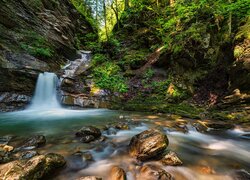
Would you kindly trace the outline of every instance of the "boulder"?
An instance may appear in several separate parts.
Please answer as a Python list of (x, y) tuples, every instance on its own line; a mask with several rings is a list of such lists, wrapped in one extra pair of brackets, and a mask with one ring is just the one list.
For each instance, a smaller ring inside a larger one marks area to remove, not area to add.
[(173, 180), (173, 179), (172, 175), (167, 172), (164, 170), (156, 166), (148, 165), (144, 165), (140, 170), (140, 172), (137, 178), (137, 179), (142, 180)]
[(63, 167), (66, 163), (63, 157), (63, 156), (57, 154), (49, 153), (51, 154), (43, 155), (39, 155), (32, 158), (26, 161), (16, 160), (18, 161), (13, 161), (4, 165), (0, 166), (0, 177), (1, 177), (6, 180), (10, 180), (17, 179), (15, 180), (27, 179), (31, 179), (33, 180), (40, 179), (54, 172), (59, 168)]
[(92, 155), (88, 152), (79, 152), (81, 151), (77, 152), (67, 158), (67, 163), (68, 161), (67, 167), (72, 170), (77, 171), (82, 169), (88, 166), (88, 165), (92, 160), (93, 162), (93, 158)]
[(95, 137), (96, 138), (100, 137), (101, 136), (101, 132), (100, 129), (97, 128), (92, 126), (86, 126), (84, 127), (83, 127), (79, 130), (77, 131), (75, 135), (78, 137), (83, 137), (87, 135), (91, 135)]
[(92, 135), (86, 135), (84, 136), (79, 140), (84, 143), (88, 143), (95, 140), (95, 137)]
[(126, 175), (125, 171), (121, 168), (117, 166), (113, 166), (111, 169), (109, 177), (109, 180), (126, 180)]
[(174, 166), (178, 166), (183, 164), (183, 163), (179, 158), (175, 152), (170, 151), (170, 152), (165, 155), (161, 160), (161, 162), (163, 165)]
[(92, 126), (85, 126), (87, 127), (82, 127), (81, 129), (77, 131), (75, 135), (78, 137), (81, 137), (80, 141), (84, 143), (88, 143), (95, 140), (101, 136), (101, 132), (100, 129), (96, 128)]
[(150, 130), (143, 131), (143, 132), (132, 137), (132, 138), (129, 145), (129, 154), (139, 160), (144, 161), (157, 156), (161, 155), (167, 147), (169, 142), (167, 136), (162, 132), (156, 129), (148, 129)]

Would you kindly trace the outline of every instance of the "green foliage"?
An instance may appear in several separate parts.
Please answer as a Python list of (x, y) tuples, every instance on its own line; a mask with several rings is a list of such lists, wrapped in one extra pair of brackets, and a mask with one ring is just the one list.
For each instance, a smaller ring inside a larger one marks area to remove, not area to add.
[(146, 58), (148, 54), (147, 50), (142, 49), (140, 50), (132, 50), (126, 51), (123, 57), (120, 61), (119, 64), (123, 66), (130, 66), (132, 68), (138, 68), (138, 66), (140, 67), (141, 65), (145, 63), (146, 59)]
[(109, 59), (107, 56), (108, 55), (101, 54), (97, 53), (99, 54), (94, 54), (93, 58), (92, 56), (92, 61), (91, 62), (93, 66), (101, 64), (110, 60)]
[(250, 17), (248, 17), (245, 24), (239, 28), (239, 32), (237, 33), (235, 38), (238, 39), (245, 38), (250, 39)]
[(52, 57), (54, 52), (52, 47), (49, 44), (46, 39), (42, 36), (32, 31), (28, 31), (24, 32), (25, 36), (23, 40), (20, 44), (21, 48), (28, 52), (30, 54), (39, 57), (46, 58), (50, 58)]
[(147, 79), (149, 79), (153, 77), (154, 73), (153, 69), (152, 68), (148, 68), (144, 74), (144, 78)]
[(85, 2), (87, 1), (77, 0), (70, 0), (75, 7), (78, 11), (79, 12), (82, 14), (91, 25), (94, 29), (98, 29), (98, 23), (93, 17), (91, 11), (91, 7)]
[(122, 93), (127, 92), (128, 88), (126, 84), (126, 80), (122, 77), (120, 67), (115, 64), (111, 62), (106, 62), (94, 69), (94, 80), (97, 86), (100, 88), (111, 91), (112, 92), (118, 92)]

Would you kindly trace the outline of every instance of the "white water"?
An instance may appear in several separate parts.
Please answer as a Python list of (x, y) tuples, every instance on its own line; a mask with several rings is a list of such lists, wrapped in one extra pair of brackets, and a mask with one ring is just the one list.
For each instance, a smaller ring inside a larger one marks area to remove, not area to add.
[(58, 81), (56, 74), (47, 72), (43, 72), (45, 73), (40, 73), (37, 81), (35, 93), (30, 106), (29, 109), (36, 110), (47, 110), (56, 109), (60, 108), (60, 105), (57, 99), (57, 95), (56, 88)]

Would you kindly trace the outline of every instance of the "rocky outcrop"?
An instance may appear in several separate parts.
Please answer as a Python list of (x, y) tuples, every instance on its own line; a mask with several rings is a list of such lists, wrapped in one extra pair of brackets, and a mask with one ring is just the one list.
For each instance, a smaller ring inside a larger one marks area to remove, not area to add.
[[(29, 0), (22, 0), (18, 1), (12, 0), (4, 0), (0, 2), (1, 9), (0, 10), (0, 79), (0, 96), (5, 96), (4, 100), (0, 100), (0, 109), (10, 110), (14, 107), (21, 107), (28, 103), (33, 91), (34, 91), (36, 79), (39, 72), (50, 71), (55, 71), (59, 70), (61, 65), (68, 59), (75, 59), (77, 56), (75, 45), (76, 45), (76, 34), (80, 31), (82, 36), (89, 32), (94, 32), (90, 25), (83, 16), (80, 15), (69, 0), (56, 0), (52, 1), (46, 0), (41, 1)], [(6, 99), (6, 92), (10, 93)], [(27, 96), (24, 101), (23, 96)]]
[(69, 64), (64, 67), (63, 72), (61, 76), (61, 83), (62, 99), (61, 97), (62, 104), (69, 106), (77, 106), (91, 108), (106, 108), (107, 106), (108, 97), (106, 93), (101, 90), (97, 90), (99, 91), (94, 90), (94, 83), (91, 76), (88, 76), (89, 72), (88, 71), (91, 67), (91, 55), (89, 51), (80, 51), (81, 55), (81, 58), (79, 58), (73, 61), (70, 61)]
[(61, 155), (51, 153), (49, 154), (36, 156), (26, 161), (21, 161), (19, 160), (8, 163), (0, 166), (0, 175), (1, 179), (10, 180), (17, 179), (15, 180), (28, 179), (32, 179), (37, 180), (35, 179), (40, 179), (50, 174), (56, 172), (54, 171), (64, 166), (66, 163), (64, 159)]
[(153, 158), (157, 156), (161, 156), (161, 155), (167, 147), (169, 142), (168, 143), (168, 139), (166, 135), (160, 131), (156, 129), (151, 129), (144, 131), (141, 133), (134, 136), (131, 140), (129, 146), (129, 152), (131, 156), (136, 158), (139, 160), (144, 161)]
[(4, 93), (0, 93), (0, 111), (10, 111), (14, 109), (21, 109), (30, 102), (31, 98), (29, 95), (21, 94), (17, 93), (3, 92)]

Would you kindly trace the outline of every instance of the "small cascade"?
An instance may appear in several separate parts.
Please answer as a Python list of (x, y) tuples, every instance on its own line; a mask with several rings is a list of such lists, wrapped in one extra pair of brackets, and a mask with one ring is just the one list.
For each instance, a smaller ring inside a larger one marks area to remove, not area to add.
[(81, 55), (81, 58), (73, 61), (71, 61), (63, 68), (64, 72), (63, 76), (61, 77), (66, 78), (75, 78), (75, 77), (88, 69), (90, 65), (90, 52), (88, 51), (82, 51), (84, 50), (80, 51)]
[(45, 73), (40, 73), (38, 78), (36, 86), (35, 93), (32, 100), (31, 105), (29, 109), (51, 109), (60, 108), (60, 105), (57, 99), (57, 89), (56, 91), (58, 80), (56, 74), (47, 72), (43, 72)]

